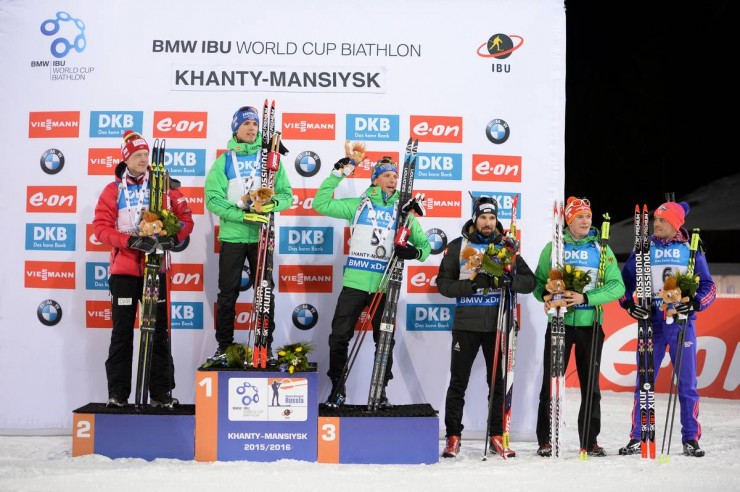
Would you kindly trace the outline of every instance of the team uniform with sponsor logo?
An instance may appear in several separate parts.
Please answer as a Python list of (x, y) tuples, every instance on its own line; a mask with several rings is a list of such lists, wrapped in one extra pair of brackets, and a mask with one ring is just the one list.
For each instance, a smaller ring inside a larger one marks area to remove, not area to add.
[[(487, 383), (490, 391), (501, 294), (502, 289), (491, 285), (477, 284), (489, 276), (478, 272), (471, 281), (472, 270), (467, 266), (467, 261), (463, 254), (468, 247), (482, 253), (491, 244), (504, 248), (503, 227), (497, 219), (498, 207), (490, 197), (480, 197), (475, 205), (473, 217), (462, 226), (462, 235), (449, 243), (439, 267), (436, 285), (441, 295), (456, 299), (451, 345), (450, 380), (446, 395), (445, 410), (445, 423), (447, 442), (443, 456), (453, 458), (459, 453), (465, 397), (473, 364), (478, 353), (482, 349), (486, 366)], [(503, 370), (499, 369), (496, 374), (490, 419), (487, 427), (492, 441), (500, 444), (503, 431), (503, 403), (505, 392), (503, 381)], [(521, 255), (516, 255), (515, 274), (506, 273), (512, 292), (523, 294), (531, 293), (535, 286), (535, 276)], [(481, 234), (482, 220), (490, 220), (490, 229)], [(516, 454), (511, 450), (496, 449), (497, 452), (505, 452), (507, 457), (512, 457)]]
[[(227, 144), (227, 150), (214, 161), (205, 181), (205, 197), (207, 210), (219, 217), (220, 228), (218, 238), (220, 242), (216, 327), (217, 355), (224, 353), (227, 347), (234, 343), (235, 304), (240, 293), (243, 269), (246, 260), (249, 266), (249, 277), (253, 288), (257, 267), (260, 224), (249, 222), (249, 216), (255, 215), (241, 199), (248, 192), (260, 187), (261, 179), (261, 133), (257, 132), (259, 120), (255, 109), (244, 107), (235, 113), (232, 128), (234, 134)], [(271, 212), (278, 212), (289, 208), (293, 202), (293, 192), (282, 162), (275, 176)], [(252, 143), (240, 141), (236, 132), (242, 132), (249, 121), (254, 123), (253, 135), (248, 136)], [(271, 348), (275, 327), (274, 316), (270, 316), (266, 345)], [(274, 314), (274, 281), (272, 277), (266, 280), (270, 283), (270, 310)]]
[[(577, 296), (579, 303), (581, 294), (584, 302), (570, 306), (564, 315), (565, 335), (564, 358), (566, 370), (572, 349), (575, 345), (575, 362), (580, 383), (581, 399), (578, 417), (579, 443), (585, 443), (588, 454), (592, 456), (605, 456), (605, 451), (596, 443), (600, 430), (600, 403), (599, 370), (604, 338), (602, 312), (597, 333), (594, 328), (595, 307), (617, 300), (623, 295), (625, 289), (614, 253), (607, 244), (605, 254), (603, 286), (597, 287), (598, 270), (601, 258), (600, 231), (591, 225), (592, 218), (589, 200), (569, 198), (565, 213), (567, 225), (563, 235), (564, 266), (570, 266), (590, 275), (591, 280), (583, 289), (583, 293), (568, 292), (566, 297)], [(552, 315), (549, 316), (545, 337), (543, 364), (543, 377), (539, 400), (536, 430), (539, 444), (538, 455), (550, 457), (550, 376)], [(542, 249), (536, 272), (537, 284), (533, 294), (541, 303), (548, 292), (545, 287), (551, 269), (552, 241)], [(590, 362), (595, 372), (592, 385), (590, 419), (588, 423), (588, 437), (584, 440)], [(593, 362), (590, 360), (593, 336), (597, 337)]]
[[(380, 186), (372, 185), (359, 197), (337, 199), (333, 198), (334, 191), (344, 179), (344, 174), (332, 172), (321, 184), (313, 200), (313, 208), (320, 214), (349, 221), (351, 235), (348, 255), (346, 259), (343, 278), (343, 287), (338, 299), (329, 338), (330, 360), (327, 374), (334, 385), (330, 394), (335, 394), (336, 386), (341, 378), (348, 356), (348, 346), (361, 313), (371, 302), (394, 250), (394, 241), (397, 224), (396, 217), (399, 194), (397, 190), (388, 195)], [(410, 233), (409, 241), (415, 249), (416, 259), (424, 262), (431, 250), (431, 245), (419, 222), (414, 215), (410, 213)], [(383, 295), (372, 320), (373, 338), (377, 344), (380, 336), (380, 323), (385, 303), (385, 295)], [(392, 370), (394, 340), (391, 341), (384, 382), (384, 388), (392, 377)], [(393, 162), (393, 172), (398, 175)], [(373, 182), (378, 177), (374, 171)]]
[[(690, 257), (689, 232), (682, 226), (689, 207), (686, 203), (667, 202), (655, 211), (654, 234), (651, 238), (650, 249), (651, 282), (653, 295), (651, 312), (654, 352), (654, 380), (656, 381), (667, 347), (671, 361), (676, 361), (678, 336), (682, 323), (676, 322), (668, 323), (660, 307), (664, 302), (657, 294), (668, 276), (686, 273)], [(688, 317), (685, 321), (683, 351), (677, 392), (680, 409), (681, 432), (685, 455), (704, 456), (698, 444), (702, 434), (701, 426), (698, 420), (700, 399), (697, 389), (696, 362), (696, 312), (703, 311), (713, 303), (716, 296), (716, 285), (711, 276), (705, 255), (700, 249), (695, 256), (694, 274), (700, 278), (695, 297), (686, 303)], [(632, 252), (621, 270), (627, 293), (620, 299), (620, 305), (628, 310), (635, 305), (632, 296), (636, 286), (636, 252)], [(620, 454), (634, 454), (635, 449), (639, 454), (641, 431), (639, 404), (640, 389), (636, 383), (629, 444), (620, 450)], [(665, 227), (665, 223), (669, 223), (673, 230), (658, 235), (658, 227)]]
[[(93, 226), (95, 236), (102, 243), (111, 246), (109, 287), (112, 298), (112, 316), (113, 326), (108, 358), (105, 362), (110, 406), (122, 406), (127, 401), (131, 391), (131, 386), (134, 328), (138, 303), (142, 297), (145, 252), (134, 245), (138, 235), (138, 227), (142, 213), (149, 206), (149, 169), (142, 169), (142, 175), (132, 175), (125, 161), (118, 164), (115, 170), (115, 181), (108, 184), (103, 190), (96, 205)], [(174, 366), (171, 354), (168, 327), (169, 314), (167, 310), (165, 273), (161, 272), (160, 277), (155, 333), (153, 339), (152, 368), (150, 388), (153, 403), (158, 402), (170, 407), (172, 401), (171, 392), (174, 387)], [(170, 178), (170, 188), (167, 192), (165, 208), (174, 213), (181, 223), (181, 229), (165, 248), (169, 249), (185, 240), (190, 235), (194, 225), (187, 200), (179, 190), (180, 182)], [(148, 160), (148, 145), (141, 139), (139, 146), (127, 150), (132, 151), (147, 151), (144, 158)], [(139, 156), (124, 152), (123, 156), (130, 162)]]

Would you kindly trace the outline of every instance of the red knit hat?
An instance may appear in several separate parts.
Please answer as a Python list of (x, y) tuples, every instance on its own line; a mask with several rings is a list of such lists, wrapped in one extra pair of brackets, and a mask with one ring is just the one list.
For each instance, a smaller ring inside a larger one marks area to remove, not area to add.
[(124, 162), (135, 152), (142, 149), (149, 151), (149, 147), (145, 139), (138, 133), (131, 130), (125, 130), (123, 137), (124, 142), (121, 146), (121, 153)]
[(682, 202), (678, 203), (674, 202), (666, 202), (658, 207), (654, 213), (654, 216), (666, 220), (677, 232), (685, 222), (685, 217), (688, 213), (690, 208), (686, 202)]
[(565, 211), (565, 216), (566, 224), (569, 225), (578, 215), (587, 214), (592, 214), (589, 200), (584, 198), (578, 198), (571, 196), (567, 200)]

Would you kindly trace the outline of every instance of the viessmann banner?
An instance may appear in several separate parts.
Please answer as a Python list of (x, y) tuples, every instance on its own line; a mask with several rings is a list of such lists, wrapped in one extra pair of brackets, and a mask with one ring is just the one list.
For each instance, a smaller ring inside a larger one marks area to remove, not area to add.
[[(397, 319), (394, 378), (388, 389), (392, 402), (402, 404), (428, 402), (444, 416), (454, 302), (436, 292), (436, 276), (442, 252), (472, 213), (472, 196), (491, 195), (500, 202), (500, 221), (509, 228), (513, 198), (518, 195), (517, 224), (521, 232), (522, 254), (532, 267), (550, 234), (550, 204), (564, 192), (565, 16), (562, 0), (470, 1), (463, 10), (455, 2), (377, 1), (359, 5), (331, 0), (319, 3), (214, 0), (205, 8), (198, 2), (115, 0), (104, 3), (80, 0), (27, 2), (8, 0), (0, 10), (0, 48), (5, 76), (0, 79), (4, 113), (0, 123), (7, 177), (2, 180), (4, 232), (0, 295), (0, 359), (5, 370), (0, 389), (7, 404), (0, 411), (0, 428), (71, 428), (72, 409), (107, 398), (104, 364), (111, 332), (111, 311), (108, 290), (109, 248), (96, 239), (91, 226), (97, 199), (120, 159), (120, 144), (125, 130), (137, 130), (152, 144), (155, 138), (166, 140), (165, 165), (190, 202), (196, 224), (191, 237), (173, 254), (171, 323), (177, 386), (174, 394), (184, 403), (194, 402), (195, 370), (215, 351), (214, 321), (218, 268), (218, 221), (204, 206), (204, 181), (211, 164), (226, 148), (233, 112), (242, 105), (261, 107), (266, 98), (276, 102), (278, 127), (289, 151), (282, 161), (293, 188), (293, 206), (276, 216), (275, 282), (277, 289), (275, 346), (298, 341), (315, 343), (322, 401), (328, 394), (328, 335), (341, 283), (349, 233), (348, 223), (318, 215), (312, 208), (313, 195), (344, 151), (345, 140), (366, 142), (369, 156), (336, 191), (337, 198), (358, 196), (369, 186), (371, 166), (385, 155), (401, 162), (408, 138), (419, 139), (415, 188), (427, 195), (427, 216), (420, 221), (434, 248), (426, 262), (407, 261)], [(532, 437), (542, 366), (542, 346), (546, 320), (540, 304), (529, 296), (520, 296), (522, 326), (517, 354), (513, 433)], [(464, 421), (466, 432), (483, 432), (487, 409), (485, 369), (480, 356), (471, 379)], [(373, 356), (373, 343), (365, 342), (348, 383), (350, 403), (366, 403)], [(237, 306), (237, 341), (245, 342), (253, 292), (246, 273)]]

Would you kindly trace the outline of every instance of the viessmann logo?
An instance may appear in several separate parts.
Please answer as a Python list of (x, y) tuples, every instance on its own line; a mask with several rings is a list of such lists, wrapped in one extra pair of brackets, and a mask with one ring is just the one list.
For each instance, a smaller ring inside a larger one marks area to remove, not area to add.
[(192, 214), (197, 215), (203, 215), (205, 210), (204, 203), (204, 187), (180, 187), (179, 189), (186, 198)]
[(336, 118), (336, 114), (305, 113), (283, 113), (282, 118), (283, 137), (287, 140), (335, 140)]
[(173, 264), (170, 271), (172, 280), (171, 283), (172, 291), (203, 291), (203, 264)]
[(56, 112), (30, 112), (29, 117), (28, 134), (29, 138), (78, 138), (80, 125), (80, 111), (58, 111)]
[(420, 190), (416, 193), (425, 193), (426, 197), (425, 201), (426, 217), (452, 217), (459, 218), (461, 213), (462, 195), (460, 191), (434, 190)]
[(76, 198), (77, 186), (27, 186), (26, 212), (33, 213), (76, 213)]
[(472, 173), (474, 181), (514, 182), (522, 183), (522, 156), (491, 155), (473, 154), (472, 159)]
[(111, 304), (110, 300), (100, 301), (102, 300), (87, 300), (85, 305), (86, 313), (86, 328), (112, 328), (112, 319)]
[(408, 269), (407, 292), (410, 293), (438, 293), (437, 284), (436, 282), (439, 268), (435, 266), (420, 265), (420, 266), (409, 265)]
[(112, 176), (116, 165), (122, 160), (120, 148), (89, 148), (88, 150), (87, 175), (93, 175)]
[(153, 138), (206, 138), (207, 134), (207, 126), (208, 112), (163, 111), (154, 111)]
[(281, 292), (297, 292), (328, 293), (332, 293), (333, 275), (333, 265), (285, 265), (281, 264), (279, 267), (279, 273), (278, 290)]
[(423, 142), (462, 143), (463, 133), (463, 121), (462, 117), (454, 116), (432, 116), (410, 115), (410, 121), (411, 137)]
[(355, 167), (354, 173), (348, 178), (370, 180), (373, 167), (384, 157), (389, 157), (400, 166), (399, 159), (399, 153), (390, 151), (367, 151), (365, 159)]
[(75, 262), (69, 262), (29, 261), (25, 261), (24, 273), (25, 280), (24, 285), (27, 288), (69, 289), (75, 289)]

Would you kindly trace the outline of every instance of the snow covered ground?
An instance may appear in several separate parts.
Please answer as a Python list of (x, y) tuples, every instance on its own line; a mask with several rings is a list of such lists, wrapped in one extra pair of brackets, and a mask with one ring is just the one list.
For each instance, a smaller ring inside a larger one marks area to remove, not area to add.
[[(442, 459), (434, 465), (331, 465), (288, 460), (271, 463), (229, 462), (204, 463), (166, 459), (150, 462), (140, 459), (111, 459), (98, 455), (71, 457), (72, 435), (34, 436), (0, 436), (0, 492), (35, 491), (75, 492), (96, 491), (174, 491), (245, 490), (350, 492), (407, 490), (430, 492), (500, 490), (594, 490), (607, 491), (652, 490), (739, 490), (740, 462), (736, 455), (740, 442), (740, 401), (702, 398), (700, 420), (703, 427), (701, 446), (708, 452), (702, 459), (682, 456), (677, 414), (669, 463), (645, 460), (637, 456), (618, 456), (617, 450), (627, 442), (631, 394), (605, 392), (603, 396), (602, 432), (598, 442), (607, 449), (608, 457), (579, 461), (575, 416), (578, 394), (568, 389), (567, 402), (565, 456), (559, 460), (537, 457), (535, 442), (513, 441), (512, 446), (518, 453), (516, 458), (504, 461), (496, 456), (482, 462), (483, 441), (463, 438), (462, 453), (455, 459)], [(657, 443), (660, 451), (665, 421), (666, 395), (657, 395)]]

